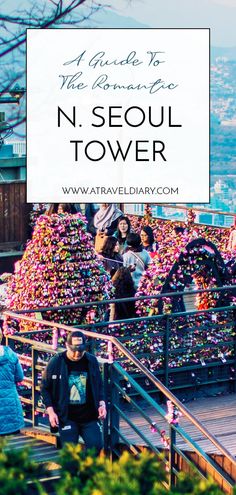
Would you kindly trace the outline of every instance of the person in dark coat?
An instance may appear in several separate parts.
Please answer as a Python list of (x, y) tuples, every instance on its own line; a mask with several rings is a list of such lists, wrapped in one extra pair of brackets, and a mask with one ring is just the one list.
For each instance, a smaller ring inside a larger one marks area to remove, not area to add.
[(77, 203), (79, 204), (75, 204), (76, 211), (81, 213), (86, 217), (87, 223), (87, 231), (92, 234), (93, 238), (96, 234), (96, 229), (94, 226), (94, 216), (98, 210), (98, 208), (96, 204), (92, 203), (87, 203), (81, 204), (83, 203)]
[(105, 270), (110, 273), (111, 277), (115, 273), (117, 269), (123, 265), (123, 258), (121, 254), (119, 254), (119, 244), (118, 239), (112, 236), (108, 236), (106, 239), (103, 247), (99, 254), (103, 263)]
[[(0, 345), (0, 435), (7, 435), (20, 432), (18, 431), (24, 427), (23, 411), (16, 387), (17, 383), (22, 381), (24, 377), (23, 371), (17, 355), (10, 347), (6, 346)], [(0, 329), (0, 344), (2, 339), (2, 332)]]
[[(115, 289), (114, 299), (129, 298), (135, 297), (135, 292), (134, 283), (130, 271), (127, 267), (121, 266), (115, 273), (112, 278), (112, 282)], [(136, 314), (134, 301), (124, 301), (122, 302), (112, 303), (110, 313), (110, 321), (131, 318), (135, 318)]]
[(103, 446), (101, 427), (99, 420), (106, 419), (106, 405), (104, 399), (103, 384), (98, 362), (95, 356), (85, 351), (86, 346), (84, 333), (77, 331), (68, 333), (65, 351), (54, 356), (49, 362), (43, 374), (42, 381), (41, 390), (43, 401), (49, 416), (49, 421), (52, 428), (59, 428), (59, 432), (62, 445), (66, 442), (78, 443), (79, 435), (84, 440), (86, 448), (95, 448), (99, 453)]

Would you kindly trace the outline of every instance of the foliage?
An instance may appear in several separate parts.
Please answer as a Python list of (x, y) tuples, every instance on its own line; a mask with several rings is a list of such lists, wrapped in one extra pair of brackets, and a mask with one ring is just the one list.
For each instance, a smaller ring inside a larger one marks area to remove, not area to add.
[(167, 474), (164, 468), (164, 459), (146, 450), (142, 452), (138, 459), (127, 452), (123, 453), (118, 461), (114, 461), (112, 465), (110, 460), (104, 456), (94, 457), (92, 453), (86, 454), (82, 449), (80, 445), (75, 446), (67, 444), (64, 448), (61, 454), (62, 475), (60, 481), (55, 487), (56, 495), (102, 495), (164, 495), (168, 493), (170, 495), (222, 495), (221, 491), (215, 483), (211, 480), (200, 480), (197, 474), (191, 474), (180, 473), (176, 487), (167, 492), (163, 482), (167, 481)]
[(172, 491), (173, 495), (177, 495), (181, 494), (192, 495), (222, 495), (222, 492), (216, 484), (212, 480), (208, 479), (204, 480), (204, 479), (199, 480), (199, 478), (196, 473), (196, 475), (191, 475), (183, 473), (180, 473), (177, 485)]
[[(55, 482), (53, 495), (168, 495), (222, 495), (222, 492), (211, 479), (199, 479), (198, 475), (194, 473), (194, 468), (191, 474), (180, 473), (177, 484), (172, 490), (167, 490), (163, 483), (168, 480), (163, 457), (158, 457), (145, 449), (137, 458), (127, 452), (123, 453), (120, 458), (112, 463), (109, 458), (102, 454), (98, 458), (93, 451), (84, 451), (81, 445), (66, 444), (60, 453), (59, 463), (61, 467), (61, 476), (59, 481)], [(30, 453), (28, 449), (21, 451), (7, 451), (5, 442), (0, 442), (0, 495), (48, 495), (40, 483), (35, 481), (31, 485), (27, 485), (27, 479), (35, 480), (40, 474), (40, 467), (30, 459)], [(236, 495), (236, 489), (233, 494)]]
[(154, 495), (153, 488), (156, 483), (159, 485), (166, 477), (162, 463), (158, 460), (157, 456), (147, 451), (142, 452), (138, 459), (126, 452), (121, 455), (120, 459), (112, 463), (106, 456), (94, 457), (91, 452), (87, 455), (82, 450), (80, 445), (75, 446), (67, 444), (63, 450), (61, 456), (62, 474), (61, 479), (56, 487), (56, 495), (66, 495), (115, 495)]
[[(46, 473), (46, 469), (34, 461), (30, 459), (30, 449), (18, 450), (7, 450), (5, 440), (0, 440), (0, 495), (47, 495), (42, 486), (37, 480), (39, 476)], [(26, 481), (31, 480), (30, 486)]]

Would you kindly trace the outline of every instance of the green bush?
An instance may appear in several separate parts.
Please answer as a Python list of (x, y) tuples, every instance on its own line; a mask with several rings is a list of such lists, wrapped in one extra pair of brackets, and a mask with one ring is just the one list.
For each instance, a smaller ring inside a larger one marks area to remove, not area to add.
[(120, 459), (111, 464), (110, 460), (106, 457), (102, 455), (99, 457), (94, 456), (92, 452), (87, 453), (83, 451), (80, 445), (74, 446), (68, 443), (64, 448), (61, 454), (60, 461), (62, 468), (61, 478), (55, 487), (56, 494), (61, 495), (100, 495), (154, 495), (153, 488), (158, 478), (158, 484), (166, 478), (166, 475), (162, 465), (155, 455), (145, 451), (141, 454), (138, 460), (126, 452), (121, 455)]
[(163, 484), (167, 479), (163, 458), (159, 458), (154, 454), (146, 450), (141, 453), (138, 459), (127, 452), (124, 452), (119, 459), (111, 464), (110, 460), (104, 456), (96, 457), (91, 453), (87, 453), (83, 451), (80, 445), (75, 446), (68, 444), (64, 447), (61, 453), (60, 463), (62, 467), (61, 480), (55, 485), (55, 491), (56, 495), (164, 495), (177, 495), (181, 494), (190, 495), (222, 495), (222, 491), (218, 487), (213, 481), (200, 479), (198, 475), (194, 473), (194, 468), (191, 475), (183, 473), (180, 474), (177, 484), (171, 491), (167, 491)]
[(188, 495), (222, 495), (223, 492), (219, 489), (218, 485), (215, 484), (215, 482), (209, 479), (203, 480), (205, 479), (199, 479), (199, 475), (191, 475), (183, 473), (180, 473), (176, 487), (171, 490), (170, 494), (173, 495), (185, 494)]
[(160, 462), (155, 455), (145, 451), (141, 454), (138, 460), (126, 452), (123, 453), (120, 459), (111, 464), (110, 460), (104, 456), (96, 457), (91, 452), (87, 454), (83, 451), (80, 445), (75, 446), (67, 444), (62, 451), (60, 462), (62, 469), (61, 479), (55, 487), (57, 495), (98, 495), (153, 495), (153, 486), (158, 478), (158, 483), (162, 481), (166, 478), (165, 472)]
[[(199, 479), (196, 473), (190, 474), (180, 473), (177, 485), (171, 491), (167, 491), (163, 484), (167, 479), (165, 468), (164, 459), (146, 450), (141, 453), (138, 459), (127, 452), (123, 453), (119, 459), (111, 464), (110, 460), (103, 455), (98, 457), (91, 451), (86, 453), (80, 445), (67, 444), (60, 453), (60, 458), (58, 462), (61, 466), (61, 477), (54, 485), (54, 495), (175, 495), (222, 495), (221, 491), (213, 481)], [(5, 442), (0, 442), (0, 495), (48, 495), (43, 487), (36, 479), (42, 474), (42, 467), (30, 459), (30, 453), (29, 449), (23, 450), (7, 451)], [(27, 483), (28, 479), (33, 480), (32, 485)]]
[[(29, 449), (19, 450), (6, 450), (6, 441), (1, 439), (0, 440), (0, 495), (47, 495), (40, 484), (36, 479), (44, 472), (44, 468), (30, 459), (30, 453)], [(34, 481), (30, 485), (26, 482), (30, 480)]]

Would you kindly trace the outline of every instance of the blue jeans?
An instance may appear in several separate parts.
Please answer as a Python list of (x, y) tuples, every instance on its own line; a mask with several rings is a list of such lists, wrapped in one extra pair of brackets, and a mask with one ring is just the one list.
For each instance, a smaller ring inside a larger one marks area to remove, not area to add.
[(78, 423), (71, 420), (67, 420), (65, 424), (59, 426), (59, 432), (62, 446), (67, 442), (73, 443), (77, 444), (78, 442), (79, 436), (81, 436), (85, 444), (86, 449), (95, 448), (98, 454), (103, 447), (102, 429), (101, 424), (97, 420), (86, 423)]

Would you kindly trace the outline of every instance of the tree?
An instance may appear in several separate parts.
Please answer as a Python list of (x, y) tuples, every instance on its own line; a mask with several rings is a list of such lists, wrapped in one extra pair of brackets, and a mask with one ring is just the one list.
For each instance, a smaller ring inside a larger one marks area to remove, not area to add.
[[(0, 20), (0, 52), (1, 66), (0, 89), (0, 97), (12, 91), (16, 83), (25, 86), (26, 52), (26, 29), (30, 28), (35, 29), (43, 29), (65, 27), (78, 27), (91, 17), (97, 10), (101, 8), (101, 5), (94, 2), (91, 3), (86, 0), (45, 0), (38, 2), (31, 0), (26, 0), (26, 8), (17, 10), (11, 13), (4, 13), (4, 8), (7, 9), (5, 1), (1, 7)], [(25, 111), (25, 98), (22, 98), (20, 107), (16, 104), (11, 110), (9, 120), (10, 125), (24, 133)]]

